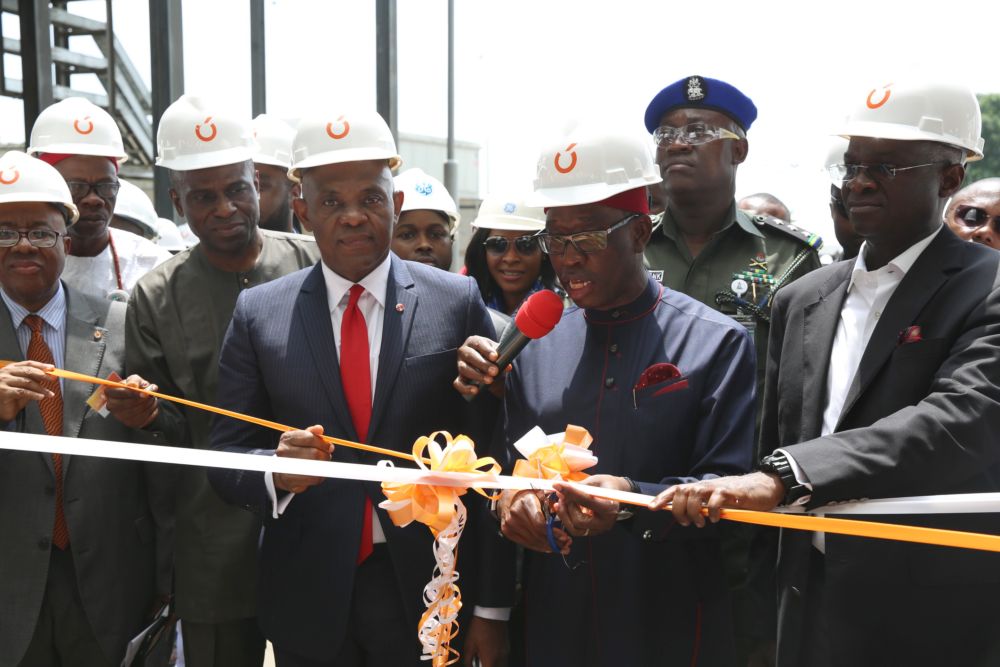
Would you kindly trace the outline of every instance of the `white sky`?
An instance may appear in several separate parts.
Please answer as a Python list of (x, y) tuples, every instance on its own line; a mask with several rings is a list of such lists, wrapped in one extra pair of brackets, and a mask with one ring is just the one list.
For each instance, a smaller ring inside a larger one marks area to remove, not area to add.
[[(720, 1), (698, 5), (660, 0), (577, 1), (563, 0), (456, 1), (456, 137), (483, 145), (481, 191), (530, 189), (538, 145), (574, 118), (598, 116), (642, 130), (642, 115), (650, 97), (666, 84), (692, 74), (721, 78), (741, 88), (758, 105), (759, 118), (749, 132), (750, 156), (738, 173), (737, 196), (769, 190), (790, 205), (794, 218), (835, 244), (827, 214), (828, 183), (822, 170), (831, 131), (855, 101), (873, 87), (915, 75), (947, 78), (968, 84), (978, 93), (1000, 92), (996, 47), (988, 26), (1000, 25), (1000, 2), (980, 0), (927, 1), (843, 0), (837, 3)], [(267, 0), (267, 111), (290, 118), (319, 105), (375, 105), (375, 0)], [(250, 114), (249, 0), (184, 0), (185, 89), (225, 101)], [(401, 132), (446, 136), (447, 0), (398, 0), (399, 128)], [(117, 34), (141, 72), (148, 73), (148, 6), (146, 0), (114, 0)], [(1, 105), (0, 141), (23, 141), (18, 104)], [(103, 18), (103, 0), (73, 3), (72, 10)]]

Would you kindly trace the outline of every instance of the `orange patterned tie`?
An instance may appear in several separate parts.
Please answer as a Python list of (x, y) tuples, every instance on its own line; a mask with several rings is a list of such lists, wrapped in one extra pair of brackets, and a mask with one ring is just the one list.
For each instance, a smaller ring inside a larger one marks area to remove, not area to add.
[[(52, 436), (62, 436), (63, 405), (59, 382), (55, 377), (47, 379), (46, 386), (54, 393), (53, 397), (39, 400), (39, 407), (46, 433)], [(69, 542), (69, 534), (63, 506), (63, 480), (61, 455), (53, 453), (52, 457), (55, 475), (56, 511), (52, 542), (58, 549), (65, 550)], [(27, 353), (28, 359), (54, 365), (54, 360), (51, 350), (45, 341), (41, 333), (43, 321), (38, 315), (28, 315), (23, 322), (32, 330)]]

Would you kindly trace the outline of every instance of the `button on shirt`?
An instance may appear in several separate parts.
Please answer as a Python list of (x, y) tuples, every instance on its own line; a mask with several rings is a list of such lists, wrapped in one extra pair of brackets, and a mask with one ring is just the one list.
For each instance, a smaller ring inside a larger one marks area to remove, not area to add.
[[(865, 260), (867, 244), (863, 245), (857, 257), (838, 324), (832, 348), (827, 376), (827, 405), (824, 411), (821, 437), (833, 433), (841, 417), (849, 391), (868, 343), (881, 315), (895, 291), (911, 267), (940, 231), (940, 226), (935, 232), (910, 247), (884, 266), (874, 271), (868, 271)], [(798, 482), (812, 489), (807, 477), (785, 450), (778, 450), (786, 454)], [(821, 551), (825, 550), (824, 533), (814, 533), (813, 544)], [(798, 503), (808, 502), (810, 496), (805, 496)]]
[[(390, 259), (388, 255), (382, 263), (357, 283), (366, 291), (359, 297), (358, 306), (364, 316), (368, 334), (372, 393), (373, 401), (375, 390), (384, 319), (386, 294), (390, 268)], [(339, 275), (322, 263), (321, 265), (325, 282), (333, 332), (338, 358), (341, 350), (341, 325), (349, 300), (349, 291), (355, 283)], [(295, 494), (289, 494), (278, 501), (273, 481), (273, 475), (269, 474), (265, 476), (266, 487), (273, 503), (275, 519), (281, 514), (292, 500)], [(377, 513), (372, 513), (374, 543), (384, 543), (386, 539), (378, 519)]]
[[(59, 282), (57, 292), (44, 307), (34, 314), (12, 300), (4, 291), (0, 289), (0, 295), (10, 314), (22, 355), (26, 358), (32, 330), (23, 321), (28, 315), (37, 314), (43, 321), (42, 336), (52, 353), (55, 367), (65, 368), (65, 345), (66, 301), (65, 292), (61, 282)], [(64, 380), (59, 379), (61, 389)]]

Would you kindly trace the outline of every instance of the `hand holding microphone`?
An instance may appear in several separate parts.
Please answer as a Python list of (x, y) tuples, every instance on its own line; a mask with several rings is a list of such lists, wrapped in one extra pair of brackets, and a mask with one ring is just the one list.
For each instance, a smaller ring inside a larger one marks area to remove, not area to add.
[(505, 330), (497, 344), (484, 337), (471, 336), (458, 351), (458, 376), (452, 385), (470, 402), (478, 394), (481, 387), (496, 384), (492, 381), (505, 369), (530, 340), (545, 336), (555, 327), (562, 315), (563, 304), (559, 296), (549, 290), (542, 290), (530, 296), (517, 311), (513, 321)]

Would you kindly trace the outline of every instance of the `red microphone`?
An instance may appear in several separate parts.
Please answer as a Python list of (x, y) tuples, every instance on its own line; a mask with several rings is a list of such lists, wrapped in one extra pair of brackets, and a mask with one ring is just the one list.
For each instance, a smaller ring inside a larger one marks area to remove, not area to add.
[[(563, 300), (552, 290), (540, 290), (527, 298), (515, 314), (513, 322), (506, 327), (498, 343), (498, 358), (495, 364), (503, 371), (530, 340), (543, 337), (551, 331), (559, 321), (563, 312)], [(466, 400), (472, 400), (476, 395), (467, 395)], [(479, 383), (470, 383), (478, 387)]]

